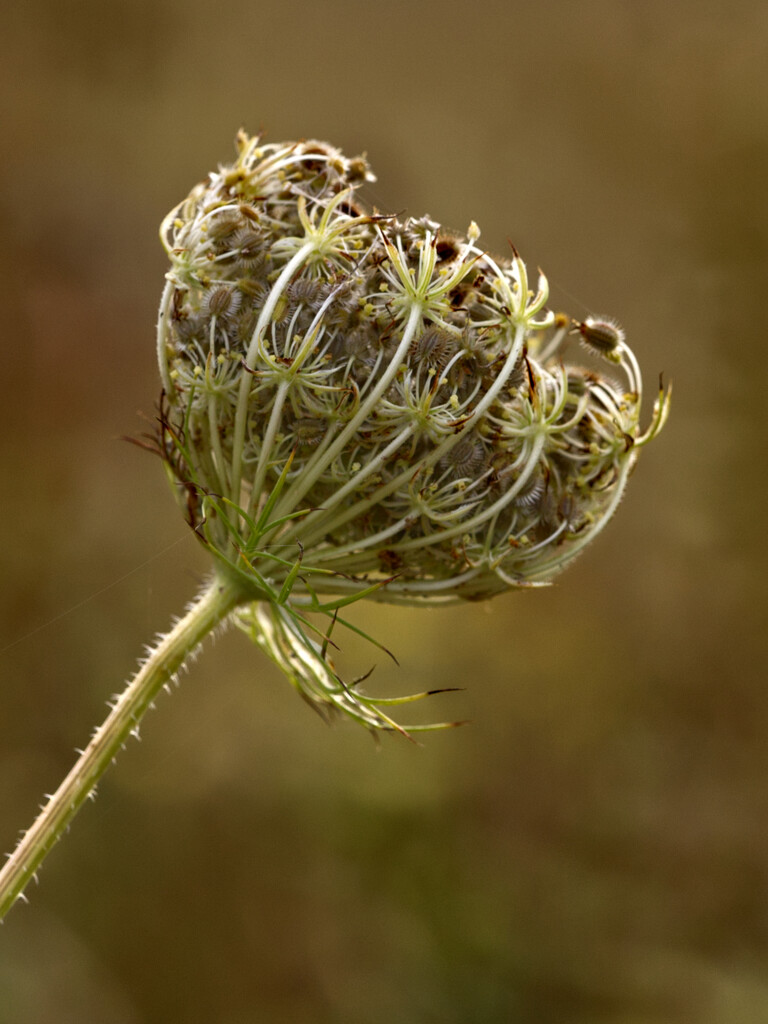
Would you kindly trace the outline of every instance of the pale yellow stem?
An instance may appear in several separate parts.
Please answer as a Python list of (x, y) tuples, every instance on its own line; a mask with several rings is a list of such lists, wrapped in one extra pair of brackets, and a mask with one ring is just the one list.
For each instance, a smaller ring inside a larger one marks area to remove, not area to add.
[(55, 793), (50, 797), (32, 826), (24, 835), (0, 872), (0, 921), (22, 893), (49, 852), (67, 828), (86, 799), (93, 796), (98, 782), (132, 732), (137, 730), (142, 718), (163, 686), (167, 684), (201, 643), (236, 607), (248, 600), (236, 584), (217, 576), (203, 591), (187, 612), (162, 639), (117, 700), (110, 712)]

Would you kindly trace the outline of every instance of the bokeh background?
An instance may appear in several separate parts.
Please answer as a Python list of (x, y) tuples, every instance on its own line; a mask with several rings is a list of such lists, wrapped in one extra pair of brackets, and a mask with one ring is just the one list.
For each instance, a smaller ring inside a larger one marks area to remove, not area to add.
[(658, 372), (675, 383), (673, 414), (665, 434), (645, 452), (617, 517), (598, 543), (550, 589), (432, 613), (357, 606), (357, 621), (396, 651), (401, 668), (350, 640), (344, 656), (388, 694), (434, 685), (467, 688), (432, 700), (427, 716), (472, 722), (414, 745), (388, 737), (379, 747), (353, 725), (323, 726), (240, 633), (210, 644), (171, 698), (164, 698), (43, 870), (28, 907), (16, 906), (0, 932), (0, 1024), (239, 1024), (289, 1021), (298, 1024), (746, 1024), (768, 1020), (768, 694), (766, 686), (766, 293), (768, 289), (768, 9), (764, 3), (648, 0), (451, 3), (260, 0), (53, 0), (8, 6), (3, 16), (0, 232), (0, 456), (2, 468), (0, 667), (0, 847), (6, 851), (65, 772), (148, 642), (194, 594), (207, 565), (175, 507), (158, 462), (119, 438), (145, 430), (158, 394), (152, 332), (165, 266), (156, 234), (161, 217), (209, 170), (231, 158), (238, 127), (278, 140), (315, 136), (369, 157), (379, 178), (372, 194), (382, 208), (432, 216), (460, 230), (475, 218), (491, 251), (507, 251), (507, 239), (550, 276), (554, 305), (576, 315), (611, 313), (623, 322), (653, 391)]

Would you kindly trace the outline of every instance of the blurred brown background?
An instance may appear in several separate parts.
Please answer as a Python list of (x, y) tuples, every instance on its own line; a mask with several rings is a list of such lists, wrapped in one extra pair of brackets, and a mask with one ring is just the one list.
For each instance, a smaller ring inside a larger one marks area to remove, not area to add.
[(659, 370), (675, 384), (670, 426), (642, 458), (615, 523), (553, 589), (434, 613), (358, 608), (356, 619), (397, 651), (400, 670), (370, 649), (348, 643), (349, 663), (374, 672), (380, 693), (443, 685), (468, 689), (433, 699), (428, 716), (471, 719), (471, 725), (412, 744), (387, 738), (380, 750), (354, 726), (324, 727), (240, 633), (210, 644), (172, 698), (164, 698), (46, 866), (28, 907), (16, 907), (0, 932), (0, 1024), (126, 1024), (292, 1022), (299, 1024), (735, 1024), (768, 1021), (768, 695), (765, 677), (766, 450), (764, 425), (768, 227), (768, 8), (762, 3), (661, 2), (415, 3), (159, 0), (49, 0), (6, 9), (0, 83), (2, 111), (0, 446), (2, 489), (0, 660), (0, 848), (8, 851), (97, 724), (148, 640), (191, 598), (207, 566), (174, 505), (158, 463), (117, 438), (141, 432), (158, 396), (152, 329), (165, 266), (156, 231), (163, 214), (218, 162), (230, 160), (238, 127), (279, 140), (313, 135), (369, 157), (379, 177), (374, 194), (384, 208), (430, 215), (461, 230), (474, 218), (490, 251), (505, 251), (508, 238), (551, 279), (554, 304), (578, 316), (603, 312), (621, 318), (653, 390)]

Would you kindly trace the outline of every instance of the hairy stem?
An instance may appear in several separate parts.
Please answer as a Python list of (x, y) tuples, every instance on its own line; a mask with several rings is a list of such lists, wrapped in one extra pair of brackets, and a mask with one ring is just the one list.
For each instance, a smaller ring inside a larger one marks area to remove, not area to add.
[(209, 633), (225, 620), (233, 609), (248, 600), (237, 584), (216, 575), (185, 614), (162, 639), (113, 705), (112, 709), (55, 793), (48, 799), (37, 819), (24, 835), (0, 872), (0, 921), (19, 897), (49, 852), (67, 828), (86, 799), (93, 796), (98, 782), (131, 733), (137, 730), (143, 716), (162, 687), (167, 684)]

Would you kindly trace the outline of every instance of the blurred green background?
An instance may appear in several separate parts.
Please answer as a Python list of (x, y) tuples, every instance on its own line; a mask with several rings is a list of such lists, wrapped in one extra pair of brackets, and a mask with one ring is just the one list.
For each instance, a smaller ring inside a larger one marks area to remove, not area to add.
[(379, 693), (458, 685), (466, 691), (431, 699), (427, 717), (471, 719), (470, 725), (411, 744), (386, 737), (380, 748), (353, 726), (324, 727), (240, 633), (218, 639), (150, 718), (46, 866), (28, 907), (16, 907), (0, 932), (0, 1024), (127, 1024), (289, 1022), (300, 1024), (735, 1024), (768, 1021), (768, 693), (765, 686), (766, 452), (766, 290), (768, 286), (768, 9), (764, 3), (693, 2), (403, 3), (162, 0), (51, 0), (6, 8), (0, 86), (2, 113), (0, 446), (3, 502), (0, 553), (0, 848), (6, 851), (65, 772), (148, 642), (193, 595), (207, 565), (175, 507), (158, 462), (118, 438), (142, 432), (158, 397), (152, 329), (166, 264), (155, 234), (162, 216), (209, 170), (232, 157), (236, 129), (264, 130), (271, 141), (316, 136), (371, 159), (380, 207), (432, 216), (460, 230), (475, 218), (489, 251), (507, 251), (507, 239), (549, 275), (556, 308), (619, 317), (653, 388), (660, 370), (675, 386), (670, 426), (643, 456), (616, 521), (554, 588), (441, 612), (358, 607), (355, 619), (398, 653), (399, 669), (369, 647), (347, 643), (349, 665), (374, 671)]

